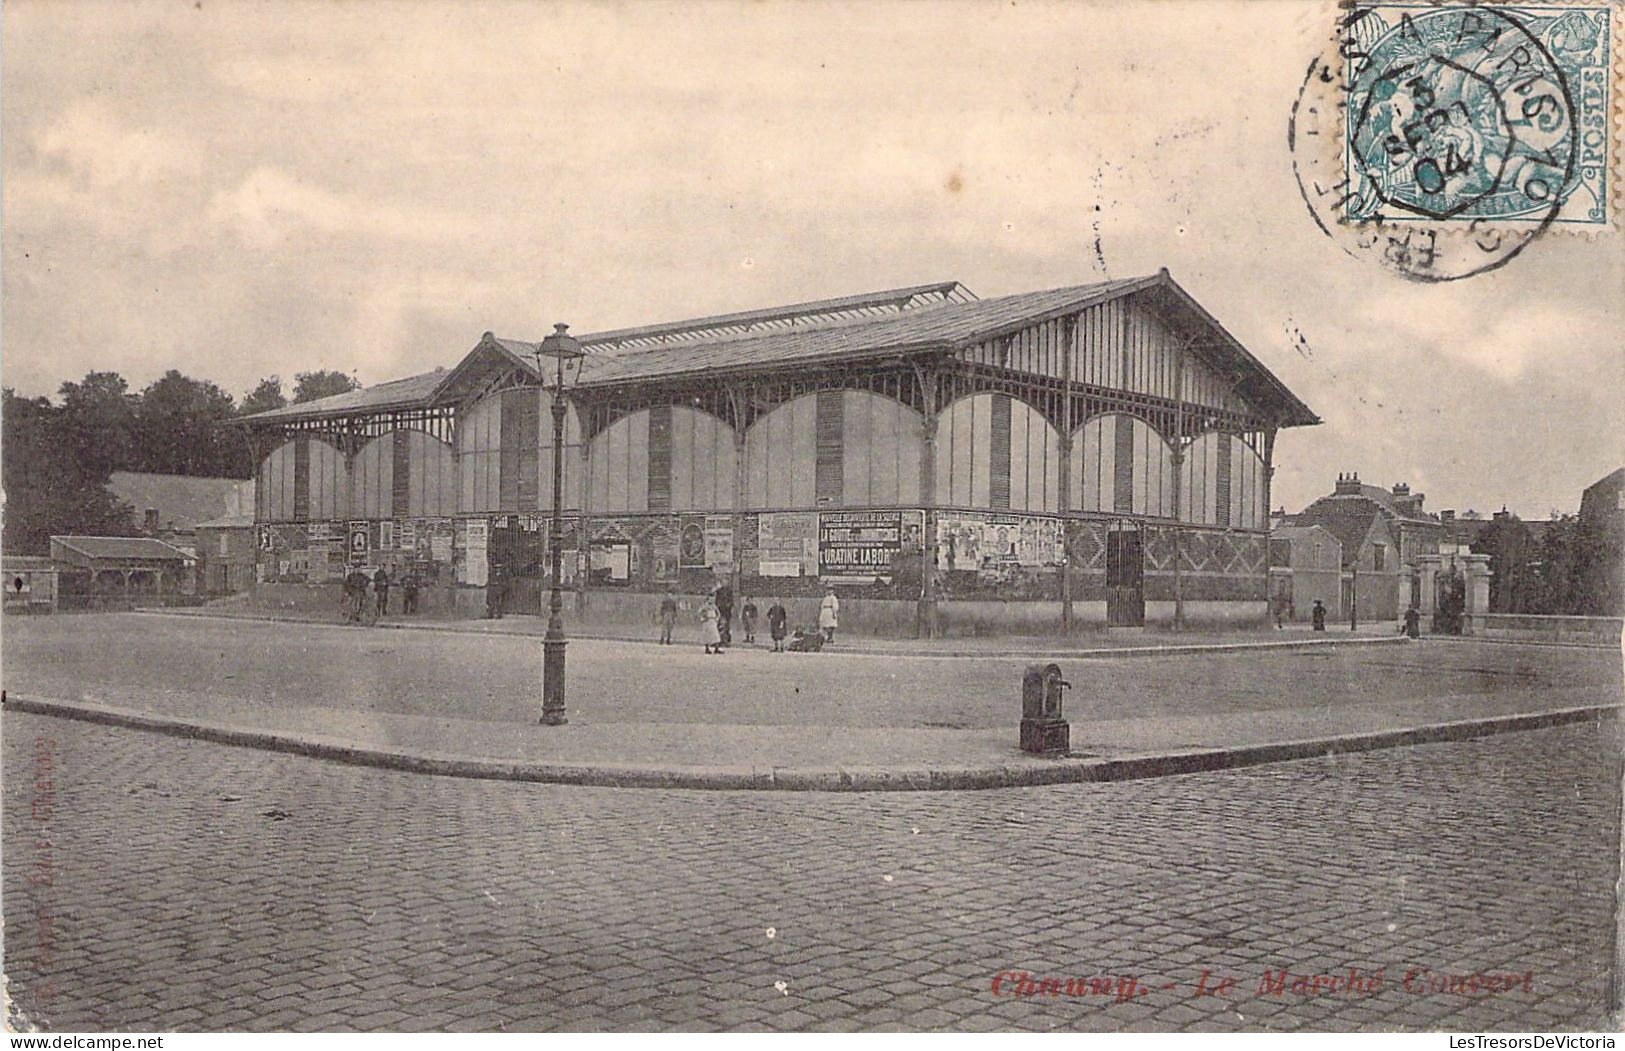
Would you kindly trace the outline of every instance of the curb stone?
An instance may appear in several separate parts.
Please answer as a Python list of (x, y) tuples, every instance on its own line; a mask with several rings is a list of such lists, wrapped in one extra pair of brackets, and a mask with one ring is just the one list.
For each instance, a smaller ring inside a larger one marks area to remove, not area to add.
[(852, 792), (978, 790), (1141, 779), (1208, 772), (1381, 749), (1456, 741), (1601, 719), (1620, 710), (1625, 704), (1594, 705), (1322, 738), (1113, 757), (1065, 758), (1044, 765), (883, 769), (661, 767), (554, 763), (391, 750), (295, 733), (243, 729), (82, 702), (10, 695), (0, 690), (0, 707), (10, 710), (376, 768), (449, 777), (623, 788)]

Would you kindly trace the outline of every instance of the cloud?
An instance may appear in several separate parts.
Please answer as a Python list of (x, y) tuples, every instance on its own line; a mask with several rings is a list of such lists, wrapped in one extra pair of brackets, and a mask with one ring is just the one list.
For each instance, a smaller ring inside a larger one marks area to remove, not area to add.
[(440, 242), (471, 236), (480, 229), (476, 221), (428, 209), (411, 207), (374, 198), (340, 194), (269, 166), (252, 171), (232, 189), (215, 194), (208, 209), (211, 219), (260, 247), (289, 243), (312, 230), (332, 234), (351, 234), (397, 241)]
[(194, 177), (204, 166), (203, 150), (194, 138), (180, 131), (155, 125), (131, 125), (119, 120), (107, 105), (91, 99), (70, 104), (61, 116), (34, 136), (34, 147), (42, 164), (68, 182), (104, 191), (131, 190)]

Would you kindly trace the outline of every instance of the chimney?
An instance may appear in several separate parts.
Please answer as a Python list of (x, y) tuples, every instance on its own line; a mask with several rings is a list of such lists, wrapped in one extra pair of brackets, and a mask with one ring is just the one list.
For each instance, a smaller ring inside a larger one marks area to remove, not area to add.
[(1359, 495), (1361, 491), (1361, 484), (1357, 472), (1353, 472), (1346, 474), (1339, 474), (1333, 495)]
[(144, 511), (144, 531), (149, 535), (156, 535), (159, 530), (159, 509), (149, 508)]
[(1441, 523), (1448, 525), (1454, 523), (1455, 519), (1455, 510), (1441, 510), (1439, 513)]
[(1395, 483), (1391, 490), (1394, 506), (1404, 514), (1420, 514), (1424, 494), (1420, 493), (1412, 494), (1407, 483)]

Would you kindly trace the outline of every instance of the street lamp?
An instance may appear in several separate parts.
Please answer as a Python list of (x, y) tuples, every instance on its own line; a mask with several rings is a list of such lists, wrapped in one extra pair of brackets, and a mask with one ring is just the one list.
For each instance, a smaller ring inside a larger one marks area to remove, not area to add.
[[(579, 341), (567, 333), (567, 324), (557, 323), (553, 333), (542, 340), (535, 350), (538, 375), (551, 400), (553, 427), (553, 474), (551, 526), (549, 531), (551, 575), (548, 622), (543, 641), (544, 651), (542, 725), (561, 725), (567, 722), (565, 699), (565, 638), (562, 620), (562, 521), (565, 402), (564, 395), (578, 377), (584, 352)], [(554, 373), (551, 384), (543, 362), (544, 357), (554, 360)], [(578, 549), (584, 550), (584, 538), (578, 538)]]

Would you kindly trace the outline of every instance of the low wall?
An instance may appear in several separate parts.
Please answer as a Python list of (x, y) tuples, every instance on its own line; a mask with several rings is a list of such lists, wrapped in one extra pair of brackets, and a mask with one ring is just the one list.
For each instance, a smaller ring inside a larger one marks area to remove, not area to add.
[(1505, 638), (1586, 643), (1613, 646), (1620, 645), (1625, 619), (1615, 617), (1521, 614), (1476, 613), (1465, 616), (1464, 633), (1484, 638)]

